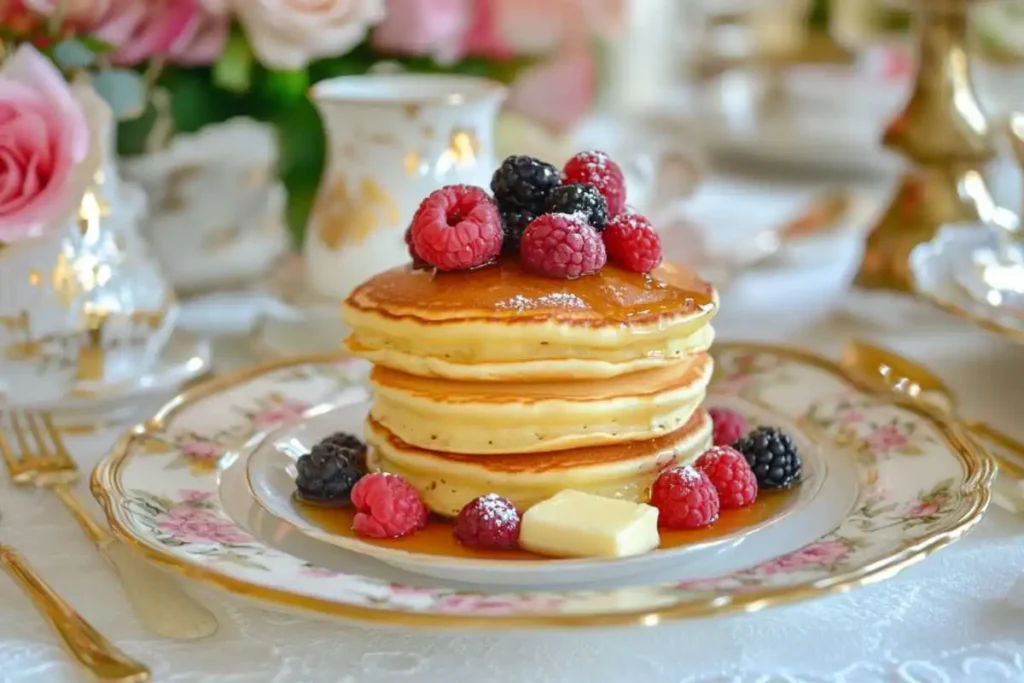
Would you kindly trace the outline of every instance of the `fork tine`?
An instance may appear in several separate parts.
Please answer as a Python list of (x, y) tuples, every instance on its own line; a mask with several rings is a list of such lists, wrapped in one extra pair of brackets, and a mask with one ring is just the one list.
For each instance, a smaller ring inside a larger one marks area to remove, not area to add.
[(76, 467), (75, 463), (67, 449), (60, 434), (60, 430), (55, 426), (49, 413), (44, 412), (41, 416), (42, 421), (53, 445), (56, 451), (56, 456), (62, 466), (68, 468)]
[(40, 430), (37, 418), (34, 413), (28, 412), (23, 415), (28, 425), (28, 429), (34, 439), (37, 447), (37, 452), (33, 455), (47, 459), (51, 459), (53, 456)]
[(30, 448), (25, 436), (24, 431), (20, 424), (17, 413), (12, 411), (9, 416), (12, 427), (21, 455), (21, 459), (28, 459), (30, 456)]
[(15, 470), (17, 458), (11, 445), (6, 436), (4, 426), (4, 413), (0, 411), (0, 453), (7, 465), (12, 471)]

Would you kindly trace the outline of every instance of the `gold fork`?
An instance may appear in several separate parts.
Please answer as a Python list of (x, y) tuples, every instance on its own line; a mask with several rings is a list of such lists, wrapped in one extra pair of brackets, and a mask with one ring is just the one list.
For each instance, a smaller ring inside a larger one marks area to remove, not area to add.
[[(0, 452), (16, 485), (32, 485), (52, 491), (58, 497), (117, 573), (133, 611), (141, 624), (154, 633), (171, 639), (194, 640), (212, 635), (219, 627), (214, 615), (190, 596), (168, 576), (140, 559), (93, 519), (73, 492), (71, 486), (79, 477), (77, 466), (67, 450), (59, 433), (48, 414), (20, 413), (11, 411), (0, 415)], [(5, 436), (8, 430), (17, 446), (17, 451), (12, 445), (12, 439)]]
[(142, 683), (150, 680), (150, 671), (146, 666), (128, 657), (104, 637), (44, 582), (20, 554), (8, 546), (0, 543), (0, 565), (23, 590), (39, 611), (49, 622), (56, 631), (72, 655), (99, 680), (122, 683)]

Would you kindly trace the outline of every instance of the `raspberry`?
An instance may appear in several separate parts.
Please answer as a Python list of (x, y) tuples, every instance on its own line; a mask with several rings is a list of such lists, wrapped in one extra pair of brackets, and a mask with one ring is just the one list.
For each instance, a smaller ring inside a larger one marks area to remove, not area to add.
[(431, 193), (420, 205), (413, 218), (410, 228), (411, 252), (438, 269), (445, 271), (473, 268), (486, 264), (496, 258), (501, 249), (502, 233), (499, 215), (493, 202), (482, 188), (463, 185), (445, 186)]
[(719, 498), (721, 509), (736, 509), (750, 506), (755, 502), (758, 492), (757, 480), (743, 454), (728, 446), (713, 446), (700, 456), (696, 462), (695, 467), (706, 474), (714, 486)]
[(579, 183), (594, 186), (607, 201), (608, 216), (614, 217), (620, 214), (625, 207), (626, 191), (624, 176), (620, 167), (603, 152), (595, 151), (588, 151), (577, 154), (566, 163), (563, 169), (564, 184)]
[(460, 512), (455, 521), (454, 535), (459, 542), (470, 547), (500, 549), (509, 549), (517, 547), (520, 528), (520, 516), (514, 505), (508, 500), (492, 493), (478, 498), (466, 504)]
[(714, 433), (713, 441), (716, 446), (731, 445), (748, 432), (749, 426), (746, 420), (732, 409), (714, 407), (708, 410), (713, 422)]
[(601, 194), (592, 186), (581, 184), (568, 184), (555, 189), (548, 198), (547, 211), (553, 213), (583, 214), (589, 225), (599, 232), (605, 228), (608, 218), (607, 203)]
[(427, 521), (428, 511), (417, 491), (405, 480), (400, 476), (388, 473), (373, 473), (365, 476), (358, 481), (351, 492), (351, 501), (357, 511), (353, 523), (353, 529), (358, 535), (374, 538), (398, 538), (409, 534), (424, 527)]
[(537, 216), (531, 212), (519, 211), (510, 211), (501, 213), (501, 221), (504, 234), (502, 249), (503, 253), (510, 254), (514, 254), (519, 252), (522, 236), (525, 230), (528, 226)]
[(662, 257), (661, 241), (659, 236), (645, 217), (632, 212), (625, 212), (611, 219), (602, 234), (609, 258), (618, 265), (628, 270), (644, 273), (649, 272), (660, 264)]
[(528, 270), (547, 276), (566, 279), (574, 279), (597, 271), (605, 265), (607, 259), (604, 245), (598, 233), (591, 228), (581, 216), (567, 214), (544, 214), (530, 223), (523, 235), (520, 247), (522, 262)]
[(718, 519), (720, 503), (716, 489), (706, 474), (689, 465), (669, 469), (658, 476), (652, 488), (650, 504), (659, 509), (659, 525), (671, 529), (695, 529), (708, 526)]
[(561, 184), (561, 175), (554, 166), (528, 156), (511, 156), (506, 158), (492, 176), (491, 187), (495, 200), (502, 212), (523, 211), (538, 215), (544, 212), (549, 193)]

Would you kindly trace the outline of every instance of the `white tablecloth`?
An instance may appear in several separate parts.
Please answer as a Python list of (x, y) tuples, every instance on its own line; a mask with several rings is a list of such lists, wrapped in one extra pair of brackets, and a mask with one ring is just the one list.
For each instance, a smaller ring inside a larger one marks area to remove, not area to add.
[[(150, 664), (157, 682), (322, 683), (598, 683), (639, 680), (648, 683), (866, 683), (871, 682), (1024, 681), (1024, 610), (1005, 599), (1024, 568), (1024, 521), (995, 508), (969, 537), (890, 580), (842, 595), (749, 615), (663, 625), (653, 629), (516, 633), (401, 632), (323, 622), (273, 613), (229, 597), (198, 590), (221, 617), (220, 633), (206, 642), (183, 644), (158, 639), (137, 626), (113, 576), (54, 498), (45, 493), (13, 489), (3, 476), (0, 485), (0, 538), (19, 547), (46, 578), (100, 630), (134, 656)], [(751, 273), (723, 295), (724, 311), (717, 326), (725, 339), (762, 339), (797, 344), (834, 354), (851, 334), (873, 340), (930, 365), (957, 390), (964, 414), (982, 417), (1024, 439), (1019, 407), (1024, 399), (1024, 349), (916, 304), (909, 315), (900, 302), (846, 296), (832, 267), (796, 271)], [(0, 580), (0, 682), (84, 680), (44, 623), (10, 581)], [(86, 471), (101, 457), (117, 435), (112, 431), (71, 440), (71, 449)], [(210, 303), (206, 313), (238, 313), (245, 308), (237, 301), (229, 305)], [(225, 343), (220, 351), (234, 363), (244, 360), (242, 346)], [(853, 309), (870, 313), (881, 325), (833, 311)]]

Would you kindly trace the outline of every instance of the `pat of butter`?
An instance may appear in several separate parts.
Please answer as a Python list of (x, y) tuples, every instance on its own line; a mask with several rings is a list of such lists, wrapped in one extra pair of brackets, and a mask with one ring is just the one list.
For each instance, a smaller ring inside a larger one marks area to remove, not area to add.
[(526, 549), (541, 554), (558, 557), (619, 557), (644, 553), (657, 548), (659, 544), (657, 507), (569, 490), (564, 490), (554, 496), (531, 507), (522, 516), (519, 543)]

